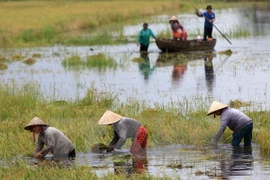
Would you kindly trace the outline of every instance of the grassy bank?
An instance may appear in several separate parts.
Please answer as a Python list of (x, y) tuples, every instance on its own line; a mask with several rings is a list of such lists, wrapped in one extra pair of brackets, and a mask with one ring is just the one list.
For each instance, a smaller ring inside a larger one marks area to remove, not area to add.
[[(116, 1), (8, 1), (0, 2), (1, 7), (0, 10), (0, 22), (1, 26), (0, 31), (0, 47), (15, 47), (38, 46), (43, 46), (52, 45), (56, 43), (60, 43), (68, 45), (84, 45), (122, 43), (129, 42), (128, 38), (123, 36), (122, 29), (123, 25), (140, 22), (149, 21), (149, 16), (161, 14), (173, 15), (180, 12), (193, 12), (193, 6), (186, 1), (175, 1), (167, 0), (165, 1), (151, 0), (146, 1), (122, 0)], [(215, 8), (237, 7), (242, 6), (242, 3), (231, 3), (220, 1), (192, 1), (196, 7), (200, 8), (205, 7), (205, 3), (212, 3)], [(244, 5), (252, 5), (253, 3), (249, 1)], [(118, 35), (112, 35), (112, 32), (118, 32)]]
[[(212, 117), (207, 117), (206, 113), (209, 106), (205, 107), (205, 102), (200, 102), (198, 108), (193, 109), (190, 102), (175, 104), (170, 106), (158, 105), (154, 108), (150, 108), (145, 104), (134, 101), (126, 105), (117, 103), (117, 96), (107, 93), (98, 92), (93, 88), (89, 90), (84, 99), (75, 102), (57, 101), (48, 102), (43, 99), (34, 85), (25, 85), (25, 87), (19, 90), (13, 88), (1, 86), (0, 91), (1, 103), (0, 107), (1, 133), (0, 137), (1, 147), (0, 158), (6, 158), (23, 154), (28, 154), (33, 152), (34, 144), (31, 140), (31, 134), (23, 129), (26, 124), (36, 115), (52, 126), (61, 129), (74, 143), (78, 152), (85, 152), (90, 151), (92, 145), (98, 142), (109, 143), (112, 133), (111, 127), (98, 126), (97, 122), (105, 111), (109, 109), (125, 116), (137, 119), (146, 126), (149, 132), (149, 146), (163, 145), (168, 144), (192, 144), (201, 147), (208, 146), (211, 139), (216, 132), (220, 123), (218, 117), (214, 121)], [(260, 144), (261, 149), (268, 155), (270, 152), (270, 145), (267, 141), (269, 134), (270, 125), (267, 121), (268, 112), (246, 112), (254, 121), (254, 141)], [(224, 135), (224, 140), (232, 133), (227, 129)], [(125, 145), (128, 147), (130, 142)]]
[[(1, 2), (1, 13), (0, 22), (1, 26), (0, 33), (0, 46), (32, 46), (49, 45), (57, 42), (68, 43), (87, 43), (85, 41), (92, 41), (89, 39), (81, 38), (82, 32), (75, 32), (78, 30), (85, 30), (93, 36), (95, 42), (102, 41), (106, 41), (102, 43), (109, 43), (110, 37), (102, 38), (106, 33), (116, 29), (115, 27), (124, 25), (131, 20), (139, 18), (143, 21), (147, 16), (161, 13), (165, 11), (179, 9), (183, 4), (178, 1), (150, 1), (124, 1), (118, 0), (120, 1), (27, 1)], [(97, 34), (91, 34), (95, 29), (99, 29)]]
[[(38, 177), (44, 177), (41, 179), (54, 179), (59, 177), (71, 179), (99, 179), (95, 174), (91, 173), (91, 167), (85, 167), (61, 168), (53, 166), (28, 166), (27, 162), (19, 159), (18, 161), (10, 160), (14, 157), (26, 156), (33, 153), (35, 147), (31, 133), (23, 129), (28, 122), (35, 116), (38, 116), (53, 127), (57, 128), (64, 132), (71, 140), (74, 144), (77, 152), (89, 152), (92, 145), (99, 142), (106, 143), (110, 142), (112, 135), (112, 127), (100, 126), (97, 123), (105, 110), (109, 109), (125, 116), (134, 118), (140, 121), (149, 131), (148, 147), (153, 147), (161, 145), (174, 144), (179, 144), (194, 145), (198, 148), (208, 147), (211, 139), (215, 134), (220, 124), (219, 118), (207, 117), (206, 114), (208, 107), (206, 102), (196, 102), (196, 107), (195, 109), (192, 102), (182, 102), (177, 104), (165, 105), (157, 105), (153, 108), (149, 108), (146, 104), (143, 104), (134, 100), (125, 105), (118, 103), (117, 96), (107, 93), (98, 92), (93, 88), (89, 90), (84, 99), (73, 102), (59, 101), (46, 101), (40, 94), (35, 84), (31, 85), (25, 85), (22, 89), (17, 89), (13, 87), (0, 86), (0, 122), (1, 120), (0, 135), (0, 159), (5, 160), (7, 166), (0, 166), (0, 179), (34, 179)], [(268, 141), (270, 126), (268, 122), (269, 112), (245, 112), (254, 120), (254, 135), (253, 141), (259, 144), (263, 153), (270, 155), (270, 145)], [(146, 174), (132, 176), (131, 179), (136, 178), (153, 179)], [(121, 176), (114, 176), (108, 175), (103, 179), (124, 179), (127, 177)], [(221, 143), (232, 134), (227, 128), (224, 134)], [(129, 139), (124, 147), (127, 148), (131, 145)]]

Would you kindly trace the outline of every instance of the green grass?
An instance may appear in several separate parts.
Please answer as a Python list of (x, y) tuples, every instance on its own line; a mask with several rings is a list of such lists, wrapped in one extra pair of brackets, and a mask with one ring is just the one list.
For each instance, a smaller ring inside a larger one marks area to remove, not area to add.
[[(8, 1), (1, 2), (0, 33), (0, 47), (7, 47), (49, 46), (58, 43), (69, 45), (83, 45), (124, 43), (129, 41), (121, 32), (125, 24), (134, 24), (140, 22), (149, 21), (149, 17), (154, 15), (163, 14), (173, 15), (177, 13), (190, 13), (195, 8), (186, 1), (157, 0), (139, 1), (132, 0), (100, 1), (73, 1), (75, 0), (67, 1), (60, 0), (58, 1)], [(206, 3), (211, 3), (215, 9), (222, 8), (243, 7), (243, 1), (236, 2), (218, 1), (197, 1), (193, 0), (192, 3), (198, 8), (204, 7)], [(233, 37), (249, 36), (248, 31), (240, 29), (232, 29), (227, 35)], [(190, 30), (188, 36), (194, 38), (201, 33), (196, 30), (193, 32)], [(265, 7), (268, 4), (265, 2), (256, 2), (257, 6)], [(244, 6), (250, 7), (254, 4), (252, 1), (247, 1)], [(160, 37), (169, 35), (169, 32), (160, 33)], [(111, 32), (120, 32), (120, 35), (112, 36)]]
[[(0, 178), (19, 179), (22, 177), (29, 179), (34, 179), (38, 174), (50, 179), (59, 177), (61, 173), (64, 173), (63, 177), (70, 176), (84, 179), (91, 178), (97, 178), (90, 171), (89, 167), (72, 167), (71, 169), (52, 167), (29, 167), (25, 162), (20, 160), (16, 161), (10, 159), (19, 155), (28, 156), (33, 153), (35, 146), (31, 139), (31, 133), (23, 129), (33, 117), (38, 116), (51, 126), (59, 129), (69, 137), (75, 146), (77, 152), (89, 152), (93, 144), (100, 143), (109, 144), (113, 132), (111, 127), (103, 126), (99, 126), (97, 122), (107, 109), (111, 110), (124, 116), (131, 117), (138, 120), (147, 128), (149, 133), (148, 146), (153, 147), (163, 145), (174, 144), (193, 145), (200, 149), (209, 146), (211, 138), (213, 137), (219, 128), (220, 122), (219, 118), (215, 118), (206, 116), (208, 108), (207, 104), (211, 104), (207, 100), (185, 101), (176, 103), (162, 104), (155, 104), (155, 107), (148, 107), (145, 103), (134, 100), (129, 100), (126, 104), (118, 103), (117, 94), (112, 93), (98, 92), (94, 87), (90, 88), (83, 99), (70, 102), (68, 101), (46, 101), (39, 92), (37, 84), (27, 84), (18, 90), (15, 84), (11, 86), (0, 86), (0, 119), (1, 123), (0, 132), (0, 158), (8, 162), (8, 167), (4, 167), (0, 166)], [(253, 119), (254, 127), (253, 141), (259, 144), (262, 154), (270, 155), (270, 143), (268, 143), (270, 126), (268, 119), (270, 111), (261, 111), (259, 112), (244, 112)], [(227, 128), (221, 139), (221, 143), (233, 133)], [(115, 176), (105, 175), (104, 179), (122, 179), (122, 176)], [(129, 139), (123, 148), (128, 148), (132, 142)], [(141, 176), (145, 179), (152, 179), (147, 175), (137, 175), (134, 177)], [(239, 101), (231, 101), (235, 104), (239, 105)]]
[(63, 67), (67, 68), (68, 69), (73, 69), (77, 70), (86, 68), (90, 69), (95, 68), (93, 69), (97, 69), (100, 71), (104, 70), (108, 68), (115, 68), (117, 67), (117, 63), (116, 62), (113, 58), (109, 57), (106, 57), (106, 55), (102, 53), (97, 53), (99, 54), (90, 55), (88, 56), (84, 59), (77, 55), (73, 55), (70, 57), (65, 59), (62, 63)]

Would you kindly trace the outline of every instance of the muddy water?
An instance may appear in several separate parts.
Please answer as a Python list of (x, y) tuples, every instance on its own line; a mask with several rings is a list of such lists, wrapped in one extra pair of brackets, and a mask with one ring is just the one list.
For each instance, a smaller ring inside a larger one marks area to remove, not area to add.
[[(172, 63), (171, 59), (174, 60), (181, 59), (178, 54), (171, 56), (167, 63), (161, 64), (157, 61), (164, 58), (164, 54), (161, 54), (154, 42), (151, 42), (148, 56), (144, 63), (133, 62), (134, 59), (140, 57), (136, 44), (95, 46), (65, 47), (57, 44), (53, 47), (39, 48), (7, 49), (0, 49), (0, 55), (8, 58), (14, 55), (22, 54), (26, 59), (37, 53), (43, 55), (39, 58), (35, 58), (37, 62), (32, 65), (27, 65), (20, 61), (8, 63), (8, 70), (0, 70), (1, 84), (12, 84), (16, 87), (28, 83), (36, 83), (40, 89), (45, 98), (49, 99), (64, 100), (69, 100), (80, 99), (84, 97), (88, 89), (93, 86), (100, 92), (112, 92), (118, 95), (118, 100), (124, 102), (130, 99), (144, 100), (150, 105), (156, 103), (175, 103), (186, 100), (190, 102), (194, 100), (202, 99), (206, 101), (218, 100), (227, 104), (230, 100), (250, 101), (252, 105), (251, 109), (269, 109), (269, 104), (270, 90), (269, 71), (270, 62), (269, 49), (270, 34), (268, 30), (270, 27), (269, 16), (269, 12), (255, 9), (224, 9), (214, 12), (218, 15), (215, 23), (217, 28), (223, 32), (232, 43), (232, 45), (222, 37), (218, 31), (214, 29), (214, 35), (217, 39), (217, 43), (215, 49), (210, 55), (190, 53), (187, 57), (190, 61), (180, 64)], [(119, 64), (117, 70), (109, 70), (99, 71), (95, 69), (83, 68), (78, 69), (64, 68), (61, 63), (65, 59), (75, 54), (83, 58), (90, 55), (100, 53), (100, 52), (114, 58)], [(202, 36), (203, 28), (203, 19), (196, 17), (191, 11), (190, 14), (179, 14), (178, 16), (185, 27), (190, 34), (197, 32)], [(169, 28), (167, 22), (170, 16), (166, 15), (162, 15), (149, 20), (150, 27), (156, 34)], [(137, 26), (126, 26), (123, 33), (128, 36), (136, 34), (141, 28), (140, 22)], [(218, 53), (229, 49), (234, 53), (230, 56)], [(243, 37), (238, 33), (247, 31), (249, 34), (248, 38)], [(191, 34), (190, 39), (194, 38)]]
[[(229, 144), (220, 144), (216, 147), (209, 147), (209, 149), (203, 149), (199, 150), (192, 147), (179, 145), (175, 145), (153, 148), (148, 148), (147, 155), (135, 158), (134, 156), (130, 156), (128, 149), (124, 149), (121, 151), (106, 154), (84, 153), (78, 153), (76, 159), (70, 162), (66, 160), (60, 164), (83, 166), (90, 166), (95, 174), (100, 177), (109, 173), (119, 174), (120, 173), (124, 174), (128, 177), (135, 173), (147, 173), (155, 177), (164, 177), (175, 179), (267, 179), (270, 174), (270, 159), (261, 157), (259, 148), (256, 144), (252, 144), (252, 148), (237, 147), (233, 147)], [(33, 167), (33, 164), (40, 165), (38, 160), (30, 158), (28, 160), (29, 164)], [(47, 157), (42, 163), (42, 165), (49, 165), (51, 161), (51, 157)]]

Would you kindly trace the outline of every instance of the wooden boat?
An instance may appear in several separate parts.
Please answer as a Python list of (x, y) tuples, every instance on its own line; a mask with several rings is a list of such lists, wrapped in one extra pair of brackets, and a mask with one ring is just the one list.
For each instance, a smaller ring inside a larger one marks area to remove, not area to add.
[(156, 44), (161, 51), (164, 52), (180, 52), (199, 51), (212, 51), (214, 48), (216, 44), (216, 39), (205, 41), (190, 40), (184, 41), (177, 40), (171, 39), (161, 38), (157, 38), (156, 40)]

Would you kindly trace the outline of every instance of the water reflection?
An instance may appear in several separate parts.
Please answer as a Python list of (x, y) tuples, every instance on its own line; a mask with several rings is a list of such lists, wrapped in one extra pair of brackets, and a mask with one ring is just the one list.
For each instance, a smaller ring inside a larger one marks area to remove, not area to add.
[(187, 65), (185, 64), (180, 64), (176, 63), (173, 65), (172, 78), (173, 84), (177, 84), (183, 77), (184, 76), (185, 72), (187, 69)]
[(148, 170), (148, 162), (146, 152), (142, 152), (140, 153), (132, 154), (131, 158), (131, 162), (127, 161), (123, 162), (113, 162), (114, 172), (116, 175), (119, 174), (125, 174), (127, 178), (128, 177), (129, 177), (134, 173), (139, 173), (137, 174), (146, 173)]
[(47, 167), (64, 168), (69, 168), (76, 164), (75, 163), (74, 159), (67, 158), (59, 159), (53, 159), (53, 157), (51, 156), (47, 156), (49, 157), (41, 158), (36, 159), (38, 158), (29, 157), (25, 157), (27, 160), (30, 168), (33, 168), (37, 166), (40, 167)]
[(148, 52), (140, 52), (141, 61), (138, 62), (139, 68), (139, 69), (143, 75), (144, 77), (144, 79), (148, 79), (150, 74), (152, 74), (155, 69), (155, 66), (151, 67), (150, 60), (149, 61), (149, 56)]
[(253, 166), (253, 162), (252, 147), (248, 147), (234, 146), (236, 147), (232, 147), (232, 152), (231, 157), (226, 158), (226, 157), (221, 160), (220, 162), (221, 174), (223, 178), (227, 179), (231, 179), (233, 175), (234, 176), (238, 176), (245, 177), (252, 176)]
[(212, 59), (213, 61), (213, 55), (211, 54), (209, 54), (205, 56), (204, 61), (205, 78), (208, 91), (208, 93), (212, 94), (213, 93), (213, 89), (215, 77), (214, 73), (213, 64)]

